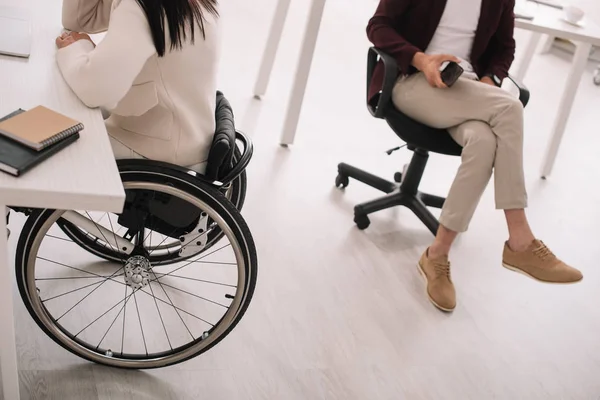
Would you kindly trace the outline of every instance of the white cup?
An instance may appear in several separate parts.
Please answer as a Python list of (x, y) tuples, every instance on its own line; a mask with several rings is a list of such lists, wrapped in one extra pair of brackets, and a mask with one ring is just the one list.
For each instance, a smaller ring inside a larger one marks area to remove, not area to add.
[(568, 5), (564, 7), (564, 16), (567, 21), (572, 23), (575, 24), (579, 23), (583, 18), (585, 16), (585, 12), (580, 8), (572, 5)]

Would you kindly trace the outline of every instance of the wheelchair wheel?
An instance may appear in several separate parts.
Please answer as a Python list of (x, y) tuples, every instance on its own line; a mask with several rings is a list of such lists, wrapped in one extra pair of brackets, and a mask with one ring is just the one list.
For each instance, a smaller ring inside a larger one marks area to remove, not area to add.
[[(180, 252), (182, 245), (179, 238), (166, 238), (162, 235), (150, 231), (146, 236), (146, 245), (151, 263), (172, 263), (184, 260), (197, 255), (192, 253), (182, 254)], [(115, 251), (114, 247), (92, 235), (83, 231), (73, 224), (61, 219), (57, 223), (68, 238), (99, 257), (109, 261), (119, 261), (121, 256), (119, 251)], [(245, 201), (247, 186), (247, 177), (245, 170), (221, 191), (237, 210), (241, 211)], [(127, 229), (118, 225), (118, 215), (107, 213), (93, 213), (96, 223), (108, 229), (114, 228), (118, 236), (124, 235), (131, 241), (133, 236), (127, 236)], [(207, 251), (224, 236), (218, 228), (211, 231), (208, 235), (206, 245), (202, 247), (201, 251)], [(240, 160), (241, 154), (237, 147), (234, 156), (235, 161)]]
[[(200, 248), (207, 245), (210, 232), (218, 231), (222, 237), (209, 251), (191, 251), (198, 256), (169, 265), (152, 262), (152, 253), (161, 246), (148, 247), (147, 231), (141, 228), (132, 244), (119, 236), (115, 225), (119, 220), (112, 215), (104, 216), (104, 223), (113, 228), (102, 229), (94, 213), (53, 210), (36, 210), (29, 217), (20, 238), (15, 262), (17, 282), (21, 296), (31, 316), (46, 334), (65, 349), (87, 360), (109, 366), (134, 369), (157, 368), (180, 363), (205, 352), (229, 334), (245, 313), (254, 292), (257, 274), (257, 256), (251, 233), (239, 212), (217, 189), (197, 184), (183, 174), (167, 174), (150, 170), (121, 172), (128, 199), (137, 199), (130, 204), (141, 204), (139, 209), (130, 207), (129, 224), (141, 210), (152, 210), (151, 218), (162, 221), (163, 240), (177, 238), (191, 224), (197, 227), (198, 221), (211, 221), (188, 245)], [(112, 246), (116, 260), (100, 261), (80, 243), (66, 243), (72, 240), (63, 230), (65, 225), (76, 226), (78, 232), (95, 237), (95, 243)], [(172, 227), (173, 235), (163, 234)], [(63, 242), (59, 248), (57, 241)]]

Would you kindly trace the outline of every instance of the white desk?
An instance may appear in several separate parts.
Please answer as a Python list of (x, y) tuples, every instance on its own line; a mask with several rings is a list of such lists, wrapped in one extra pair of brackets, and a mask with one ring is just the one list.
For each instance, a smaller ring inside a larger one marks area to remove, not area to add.
[[(304, 98), (322, 18), (326, 0), (313, 0), (307, 23), (294, 82), (285, 119), (281, 140), (281, 144), (285, 146), (293, 144)], [(291, 0), (279, 0), (275, 12), (272, 24), (255, 87), (254, 94), (259, 98), (266, 93), (271, 73), (280, 41)]]
[(14, 331), (12, 284), (14, 277), (12, 260), (7, 263), (8, 259), (4, 205), (40, 208), (71, 209), (120, 212), (124, 203), (124, 192), (100, 111), (87, 109), (65, 84), (55, 64), (55, 39), (61, 32), (61, 0), (0, 0), (0, 5), (11, 5), (28, 8), (32, 11), (33, 37), (31, 57), (27, 60), (0, 56), (0, 115), (5, 115), (19, 108), (28, 108), (42, 104), (83, 122), (85, 127), (80, 140), (18, 179), (0, 172), (0, 357), (4, 396), (5, 400), (19, 400), (19, 385)]
[[(568, 120), (576, 92), (586, 65), (587, 59), (592, 45), (600, 46), (600, 27), (589, 20), (585, 20), (585, 27), (580, 28), (559, 20), (563, 12), (549, 7), (540, 6), (530, 9), (536, 13), (533, 21), (516, 20), (517, 28), (533, 31), (522, 62), (515, 76), (522, 79), (526, 73), (542, 35), (544, 34), (571, 40), (577, 44), (577, 49), (566, 85), (544, 161), (541, 174), (544, 178), (550, 175)], [(307, 23), (299, 61), (285, 119), (281, 140), (282, 145), (293, 144), (315, 48), (326, 0), (313, 0)], [(279, 0), (274, 17), (255, 88), (254, 94), (259, 97), (265, 94), (291, 0)]]
[(570, 72), (565, 83), (565, 89), (560, 102), (541, 170), (541, 176), (545, 178), (549, 177), (552, 171), (570, 114), (575, 97), (593, 45), (600, 46), (600, 27), (587, 18), (584, 22), (584, 27), (578, 27), (561, 20), (562, 12), (548, 7), (540, 6), (533, 10), (535, 17), (533, 21), (521, 20), (516, 20), (516, 27), (521, 29), (530, 30), (532, 34), (526, 49), (524, 57), (515, 75), (520, 79), (524, 78), (543, 34), (552, 37), (558, 37), (572, 41), (577, 46), (573, 58)]

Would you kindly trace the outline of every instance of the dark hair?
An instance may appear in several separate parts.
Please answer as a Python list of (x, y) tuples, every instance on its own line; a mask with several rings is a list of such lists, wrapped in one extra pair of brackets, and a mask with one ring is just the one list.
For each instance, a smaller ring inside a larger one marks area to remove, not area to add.
[(170, 50), (181, 49), (185, 40), (189, 39), (193, 43), (195, 39), (195, 29), (198, 24), (204, 40), (205, 38), (205, 32), (204, 25), (205, 21), (203, 13), (206, 11), (218, 17), (217, 4), (217, 0), (137, 0), (147, 17), (150, 27), (157, 53), (161, 57), (165, 55), (167, 48), (166, 42), (167, 38), (165, 24), (165, 22), (168, 26), (168, 31), (170, 38)]

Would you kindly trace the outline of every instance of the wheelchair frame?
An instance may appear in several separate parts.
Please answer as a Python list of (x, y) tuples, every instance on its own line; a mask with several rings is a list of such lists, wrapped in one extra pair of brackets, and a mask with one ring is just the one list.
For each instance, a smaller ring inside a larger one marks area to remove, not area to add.
[[(212, 181), (206, 178), (201, 174), (183, 167), (153, 160), (141, 159), (136, 159), (118, 160), (119, 171), (125, 170), (134, 166), (156, 166), (165, 168), (167, 170), (177, 171), (191, 176), (203, 183), (221, 189), (226, 187), (245, 170), (253, 155), (253, 145), (250, 139), (243, 133), (236, 130), (236, 141), (240, 141), (244, 147), (244, 151), (235, 166), (220, 181)], [(129, 241), (119, 236), (115, 235), (107, 229), (99, 225), (75, 211), (66, 211), (62, 218), (74, 225), (78, 227), (84, 228), (87, 232), (103, 238), (107, 243), (115, 248), (120, 250), (129, 255), (134, 251), (135, 245)], [(192, 230), (192, 233), (181, 237), (182, 246), (196, 236)], [(203, 228), (199, 225), (206, 224), (206, 218), (201, 218), (198, 224), (198, 228)], [(182, 247), (187, 249), (190, 245)]]
[[(240, 179), (239, 191), (245, 191), (245, 170), (253, 154), (253, 143), (244, 133), (235, 130), (236, 145), (232, 151), (239, 151), (239, 156), (235, 156), (231, 169), (219, 180), (208, 179), (203, 175), (180, 166), (152, 160), (142, 159), (117, 160), (119, 170), (124, 182), (145, 181), (143, 176), (148, 175), (148, 183), (157, 182), (157, 176), (164, 175), (168, 177), (166, 186), (179, 191), (184, 190), (188, 193), (203, 193), (209, 197), (197, 197), (196, 200), (213, 208), (212, 215), (222, 222), (213, 221), (210, 211), (196, 213), (197, 223), (190, 232), (179, 237), (180, 249), (175, 256), (175, 262), (182, 262), (199, 255), (227, 235), (232, 246), (232, 236), (236, 241), (236, 246), (244, 245), (243, 265), (237, 255), (238, 271), (248, 270), (242, 275), (238, 275), (238, 281), (244, 275), (244, 288), (242, 297), (229, 297), (239, 308), (234, 317), (221, 325), (221, 319), (213, 325), (218, 330), (213, 333), (205, 332), (191, 344), (193, 349), (176, 350), (183, 353), (173, 353), (169, 361), (158, 358), (148, 358), (147, 362), (137, 361), (122, 353), (118, 359), (113, 359), (113, 352), (108, 349), (106, 357), (92, 353), (82, 353), (77, 350), (76, 334), (71, 340), (76, 340), (71, 344), (64, 341), (64, 333), (69, 331), (62, 332), (63, 339), (59, 339), (54, 329), (49, 329), (47, 325), (49, 316), (39, 317), (49, 310), (42, 312), (32, 305), (42, 301), (42, 296), (31, 292), (32, 281), (25, 281), (24, 274), (34, 274), (35, 281), (35, 264), (31, 264), (31, 254), (36, 255), (38, 250), (32, 243), (43, 240), (48, 233), (40, 229), (37, 224), (38, 218), (48, 218), (54, 210), (39, 210), (16, 208), (11, 209), (29, 216), (25, 229), (21, 234), (17, 254), (16, 264), (18, 283), (22, 299), (31, 315), (41, 329), (57, 343), (69, 351), (85, 359), (115, 367), (130, 368), (155, 368), (175, 364), (196, 356), (208, 350), (229, 334), (245, 313), (253, 294), (256, 281), (257, 265), (256, 251), (251, 234), (239, 211), (240, 204), (234, 204), (225, 196), (236, 179)], [(123, 237), (93, 221), (89, 213), (85, 212), (89, 218), (76, 211), (67, 210), (63, 212), (59, 218), (79, 229), (81, 234), (95, 237), (108, 245), (101, 249), (90, 247), (90, 242), (82, 241), (68, 234), (62, 226), (58, 225), (69, 238), (83, 250), (98, 257), (107, 259), (102, 250), (115, 249), (121, 254), (124, 272), (136, 258), (146, 258), (147, 272), (155, 275), (155, 279), (146, 282), (147, 285), (169, 275), (153, 271), (154, 267), (171, 264), (170, 260), (153, 262), (151, 258), (153, 251), (147, 252), (144, 244), (145, 222), (133, 221), (134, 225), (141, 227), (141, 231), (136, 232), (126, 226), (129, 231)], [(183, 210), (176, 207), (173, 216), (185, 221), (182, 217), (193, 218)], [(125, 286), (130, 286), (133, 294), (140, 289), (133, 286), (126, 279)], [(133, 188), (133, 192), (153, 189)], [(203, 239), (198, 239), (198, 231), (203, 232)], [(243, 153), (237, 145), (239, 141), (243, 146)], [(51, 319), (53, 326), (58, 324), (58, 320)], [(128, 238), (130, 231), (136, 235)], [(166, 215), (173, 211), (166, 208)], [(244, 193), (236, 198), (240, 199), (244, 197)], [(202, 256), (208, 256), (219, 249)], [(231, 220), (233, 225), (224, 221)], [(220, 208), (223, 212), (214, 211)], [(130, 173), (130, 179), (125, 178)], [(156, 217), (152, 213), (150, 218)]]

